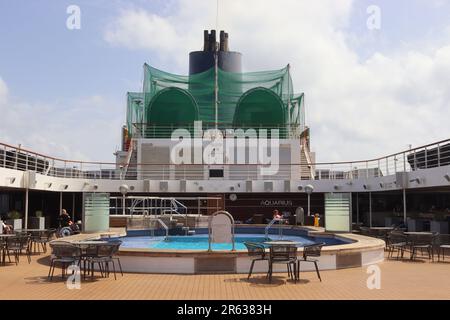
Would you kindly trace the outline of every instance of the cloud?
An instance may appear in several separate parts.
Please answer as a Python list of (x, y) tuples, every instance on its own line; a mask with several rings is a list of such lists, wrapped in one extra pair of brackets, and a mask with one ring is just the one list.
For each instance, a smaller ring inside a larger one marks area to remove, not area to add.
[(21, 144), (24, 148), (51, 156), (74, 160), (105, 160), (112, 162), (114, 148), (120, 144), (120, 127), (123, 121), (123, 106), (100, 96), (95, 96), (51, 103), (32, 103), (10, 97), (5, 83), (0, 77), (0, 115), (1, 113), (0, 134), (3, 142), (15, 145)]
[(5, 82), (3, 81), (1, 77), (0, 78), (0, 105), (6, 103), (8, 94), (8, 89)]
[[(352, 12), (352, 1), (270, 1), (253, 0), (243, 1), (226, 0), (220, 7), (219, 26), (230, 33), (230, 47), (243, 52), (246, 69), (250, 71), (279, 68), (291, 62), (293, 79), (297, 91), (305, 92), (307, 121), (312, 131), (312, 145), (319, 161), (348, 160), (371, 158), (406, 149), (408, 144), (418, 145), (449, 137), (450, 129), (447, 123), (450, 118), (450, 108), (446, 105), (450, 97), (450, 46), (431, 44), (425, 47), (400, 46), (388, 54), (375, 51), (363, 61), (349, 43), (354, 36), (347, 30)], [(111, 32), (105, 34), (108, 42), (134, 49), (146, 49), (155, 54), (163, 55), (165, 60), (155, 67), (162, 68), (185, 62), (188, 51), (198, 49), (202, 42), (202, 29), (214, 27), (215, 5), (204, 1), (180, 0), (170, 16), (159, 16), (144, 10), (122, 11)], [(382, 29), (374, 32), (390, 32)], [(185, 65), (178, 68), (185, 70)]]

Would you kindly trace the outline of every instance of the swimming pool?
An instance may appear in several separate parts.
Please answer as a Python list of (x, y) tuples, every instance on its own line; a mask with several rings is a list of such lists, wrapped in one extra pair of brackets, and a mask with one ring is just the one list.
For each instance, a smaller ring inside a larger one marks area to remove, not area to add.
[[(123, 242), (121, 246), (123, 248), (161, 249), (168, 250), (208, 250), (208, 234), (199, 234), (201, 235), (185, 236), (171, 236), (166, 240), (160, 236), (156, 237), (146, 236), (129, 236), (121, 238)], [(334, 238), (330, 238), (312, 237), (296, 235), (285, 235), (281, 236), (276, 234), (269, 234), (269, 240), (266, 240), (264, 234), (235, 234), (235, 250), (245, 250), (246, 248), (243, 242), (254, 242), (263, 243), (270, 240), (291, 240), (297, 242), (299, 247), (319, 242), (323, 242), (327, 245), (333, 245), (346, 243), (347, 242)], [(232, 243), (214, 243), (212, 246), (212, 250), (232, 250)]]
[[(265, 242), (265, 227), (259, 226), (240, 225), (235, 227), (235, 251), (231, 251), (233, 245), (226, 243), (212, 244), (212, 252), (208, 251), (208, 228), (195, 228), (195, 235), (186, 236), (177, 234), (169, 235), (168, 240), (164, 239), (165, 230), (127, 230), (127, 235), (120, 238), (123, 242), (119, 250), (119, 254), (123, 269), (129, 272), (148, 273), (168, 273), (187, 274), (220, 273), (248, 273), (253, 258), (248, 255), (244, 242), (248, 241), (261, 243)], [(269, 240), (292, 240), (298, 242), (299, 247), (314, 243), (324, 242), (325, 246), (318, 260), (320, 269), (325, 270), (345, 268), (372, 264), (383, 260), (385, 243), (380, 240), (368, 240), (364, 237), (350, 234), (340, 235), (328, 232), (317, 232), (308, 228), (285, 226), (281, 231), (274, 228), (269, 231)], [(254, 267), (254, 273), (267, 273), (267, 263), (257, 263)], [(314, 270), (314, 265), (308, 265), (302, 266), (302, 271)], [(286, 272), (285, 266), (275, 267), (274, 272)], [(303, 248), (299, 248), (299, 256)]]

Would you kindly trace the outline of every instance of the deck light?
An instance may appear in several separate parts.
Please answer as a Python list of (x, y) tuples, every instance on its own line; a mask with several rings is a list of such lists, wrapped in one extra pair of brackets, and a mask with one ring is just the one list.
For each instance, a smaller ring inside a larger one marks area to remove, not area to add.
[(128, 185), (124, 184), (119, 187), (119, 190), (123, 197), (122, 198), (122, 212), (124, 216), (126, 214), (126, 210), (125, 205), (126, 204), (125, 197), (128, 192), (129, 188)]
[(15, 177), (11, 177), (9, 178), (5, 178), (10, 181), (9, 182), (10, 184), (14, 184), (14, 183), (16, 179)]

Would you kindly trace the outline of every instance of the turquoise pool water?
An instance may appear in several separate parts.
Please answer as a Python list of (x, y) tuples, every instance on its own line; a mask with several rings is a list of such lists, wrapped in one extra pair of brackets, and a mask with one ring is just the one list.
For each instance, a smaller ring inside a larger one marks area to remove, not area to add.
[[(124, 237), (120, 239), (123, 241), (121, 248), (143, 248), (160, 249), (183, 250), (208, 250), (208, 235), (204, 234), (205, 235), (183, 236), (170, 236), (168, 240), (164, 240), (164, 237), (154, 237), (144, 236)], [(290, 240), (298, 242), (298, 246), (302, 246), (319, 242), (325, 242), (326, 245), (341, 244), (345, 242), (330, 238), (314, 238), (299, 236), (285, 236), (282, 237), (283, 240)], [(235, 246), (236, 250), (245, 250), (246, 248), (243, 242), (258, 242), (262, 243), (266, 240), (263, 234), (235, 234)], [(232, 245), (228, 243), (216, 243), (211, 245), (213, 250), (232, 250)], [(279, 240), (280, 236), (271, 234), (269, 236), (271, 240)]]

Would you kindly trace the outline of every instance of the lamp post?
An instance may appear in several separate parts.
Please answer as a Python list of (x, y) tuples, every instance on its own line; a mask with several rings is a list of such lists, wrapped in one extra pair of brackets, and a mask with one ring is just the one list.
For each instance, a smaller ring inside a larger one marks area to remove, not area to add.
[(122, 198), (122, 210), (124, 216), (126, 214), (125, 205), (125, 200), (126, 194), (127, 194), (129, 189), (128, 185), (124, 184), (119, 187), (119, 191), (120, 191), (123, 197)]
[(310, 210), (310, 196), (314, 189), (315, 188), (311, 185), (306, 185), (305, 188), (305, 192), (307, 193), (308, 197), (308, 216), (310, 216), (311, 215)]

